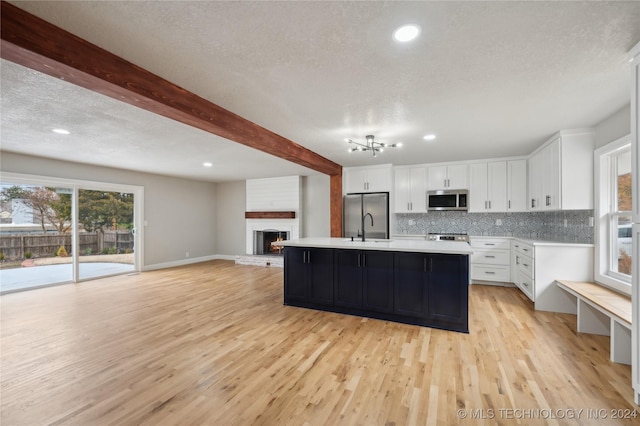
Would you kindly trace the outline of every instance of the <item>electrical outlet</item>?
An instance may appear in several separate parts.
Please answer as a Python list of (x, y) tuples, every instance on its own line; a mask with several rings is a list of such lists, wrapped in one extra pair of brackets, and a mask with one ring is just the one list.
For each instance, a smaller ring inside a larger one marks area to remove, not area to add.
[(408, 220), (408, 225), (411, 226), (415, 225), (415, 220), (411, 219)]
[(568, 225), (568, 220), (566, 219), (564, 219), (564, 227), (567, 227)]
[(500, 219), (496, 219), (496, 226), (501, 226), (502, 224), (502, 220)]
[(190, 254), (189, 251), (186, 251), (185, 254), (185, 258), (189, 258)]

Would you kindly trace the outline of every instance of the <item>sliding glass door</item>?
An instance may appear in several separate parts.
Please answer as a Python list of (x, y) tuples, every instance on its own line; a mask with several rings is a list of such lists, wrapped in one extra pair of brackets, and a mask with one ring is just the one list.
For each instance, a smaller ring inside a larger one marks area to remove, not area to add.
[(0, 192), (1, 207), (0, 238), (0, 292), (3, 293), (73, 281), (73, 268), (72, 259), (69, 254), (72, 245), (71, 222), (71, 210), (72, 188), (55, 186), (24, 184), (13, 182), (2, 182), (2, 188)]
[(74, 282), (106, 276), (138, 271), (141, 257), (142, 240), (141, 227), (143, 187), (9, 174), (3, 173), (0, 182), (0, 294), (56, 284)]
[(78, 210), (79, 280), (131, 272), (135, 271), (135, 238), (134, 209), (135, 197), (133, 193), (100, 190), (80, 189), (78, 193)]

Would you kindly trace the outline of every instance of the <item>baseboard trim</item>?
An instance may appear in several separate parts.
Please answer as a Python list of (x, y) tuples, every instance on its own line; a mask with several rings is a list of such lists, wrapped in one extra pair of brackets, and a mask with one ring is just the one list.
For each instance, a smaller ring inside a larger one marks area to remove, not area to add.
[[(176, 261), (160, 263), (150, 265), (146, 265), (141, 269), (144, 271), (149, 271), (169, 268), (181, 266), (213, 260), (222, 259), (226, 259), (226, 256), (222, 255), (212, 255), (208, 256), (193, 258)], [(236, 258), (232, 255), (230, 260), (234, 260)]]

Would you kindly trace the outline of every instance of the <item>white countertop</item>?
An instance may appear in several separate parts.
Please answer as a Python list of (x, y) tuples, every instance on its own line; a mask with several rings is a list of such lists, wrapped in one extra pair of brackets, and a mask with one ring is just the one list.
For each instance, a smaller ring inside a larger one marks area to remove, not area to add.
[[(561, 241), (539, 240), (529, 238), (510, 236), (478, 236), (470, 235), (469, 239), (504, 239), (517, 240), (537, 246), (561, 246), (565, 247), (569, 246), (584, 247), (593, 247), (596, 245), (592, 243), (581, 243)], [(400, 234), (392, 236), (392, 239), (405, 240), (405, 241), (412, 240), (423, 240), (427, 237), (423, 234)]]
[(398, 240), (381, 240), (371, 239), (364, 242), (355, 239), (352, 242), (350, 238), (300, 238), (302, 239), (280, 241), (271, 243), (278, 246), (327, 248), (371, 250), (405, 252), (418, 252), (448, 254), (458, 254), (469, 255), (474, 252), (468, 243), (462, 242), (413, 240), (408, 240), (404, 239)]

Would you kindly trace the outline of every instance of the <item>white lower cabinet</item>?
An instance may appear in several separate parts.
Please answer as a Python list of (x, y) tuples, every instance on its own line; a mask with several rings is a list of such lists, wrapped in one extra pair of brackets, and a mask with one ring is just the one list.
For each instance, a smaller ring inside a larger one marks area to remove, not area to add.
[(535, 310), (565, 313), (576, 313), (576, 305), (575, 298), (557, 286), (555, 280), (588, 281), (593, 281), (593, 260), (594, 246), (590, 244), (569, 244), (545, 242), (534, 242), (515, 239), (511, 243), (511, 257), (513, 264), (513, 282), (519, 288), (534, 302)]
[(528, 296), (533, 302), (535, 297), (534, 284), (535, 286), (534, 275), (535, 271), (534, 264), (534, 245), (518, 240), (514, 240), (512, 243), (512, 253), (514, 264), (514, 272), (513, 281), (516, 286), (522, 290), (524, 294)]
[(470, 242), (472, 248), (474, 252), (471, 256), (471, 279), (475, 280), (495, 282), (511, 282), (510, 238), (488, 237), (471, 237)]

